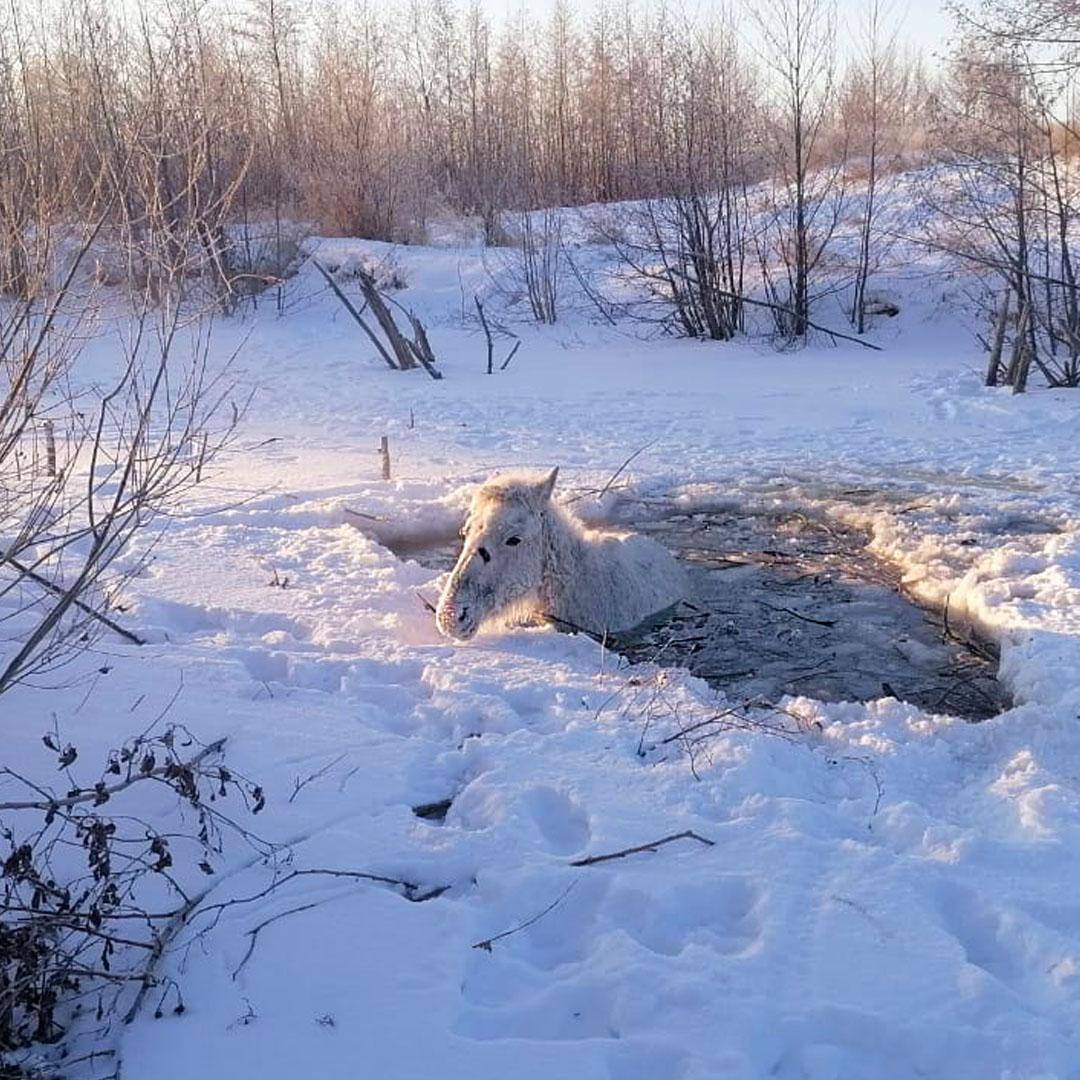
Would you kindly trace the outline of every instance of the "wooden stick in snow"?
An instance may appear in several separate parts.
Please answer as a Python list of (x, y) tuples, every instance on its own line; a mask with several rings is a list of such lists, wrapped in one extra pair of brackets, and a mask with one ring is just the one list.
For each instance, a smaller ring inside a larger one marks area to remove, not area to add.
[(381, 457), (382, 467), (382, 479), (388, 482), (391, 478), (391, 464), (388, 435), (381, 436), (379, 451)]
[(611, 853), (585, 857), (571, 862), (570, 866), (579, 867), (588, 866), (625, 857), (634, 854), (646, 852), (655, 852), (659, 847), (681, 839), (692, 839), (706, 846), (714, 846), (714, 842), (690, 830), (685, 831), (667, 836), (655, 841), (627, 848)]
[(373, 313), (396, 358), (398, 369), (408, 370), (417, 366), (418, 358), (414, 350), (399, 329), (376, 284), (373, 275), (362, 269), (358, 273), (358, 281), (365, 300)]
[(392, 370), (399, 370), (398, 365), (382, 343), (364, 320), (359, 312), (334, 280), (332, 276), (314, 257), (312, 262), (322, 275), (332, 290), (352, 317), (358, 324), (377, 349), (380, 355)]
[(516, 354), (521, 345), (521, 341), (520, 339), (515, 342), (513, 347), (505, 359), (500, 366), (500, 370), (506, 370)]
[(443, 376), (436, 366), (436, 359), (427, 336), (426, 328), (416, 315), (389, 295), (385, 298), (408, 318), (413, 330), (413, 339), (403, 338), (406, 345), (415, 361), (419, 363), (434, 380), (440, 380)]
[[(76, 598), (71, 603), (77, 608), (133, 644), (141, 646), (145, 644), (144, 640), (121, 626), (112, 619)], [(67, 594), (64, 589), (48, 579), (37, 573), (14, 558), (9, 557), (4, 560), (12, 566), (20, 574), (56, 595), (63, 597)]]
[(486, 340), (487, 355), (486, 374), (491, 375), (494, 371), (493, 362), (494, 347), (492, 335), (486, 318), (482, 304), (478, 296), (474, 295), (474, 302), (482, 328), (484, 332)]
[(46, 420), (44, 423), (44, 428), (46, 448), (46, 469), (47, 475), (51, 478), (57, 476), (57, 462), (56, 447), (54, 427), (52, 420)]
[(1012, 354), (1007, 374), (1007, 382), (1015, 387), (1022, 366), (1024, 362), (1024, 349), (1030, 313), (1030, 305), (1025, 301), (1018, 316)]
[(492, 952), (492, 947), (494, 943), (524, 930), (533, 925), (561, 904), (576, 885), (576, 881), (570, 884), (559, 896), (546, 907), (535, 915), (514, 927), (487, 939), (474, 943), (471, 948)]

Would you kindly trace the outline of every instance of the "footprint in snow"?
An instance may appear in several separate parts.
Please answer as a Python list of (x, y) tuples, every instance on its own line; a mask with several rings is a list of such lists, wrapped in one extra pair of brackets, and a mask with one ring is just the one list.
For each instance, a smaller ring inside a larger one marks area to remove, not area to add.
[(740, 955), (753, 948), (761, 939), (762, 929), (759, 913), (764, 893), (760, 885), (752, 878), (736, 874), (725, 874), (692, 884), (680, 884), (658, 894), (654, 890), (647, 893), (634, 888), (616, 887), (610, 892), (606, 905), (608, 917), (641, 945), (653, 952), (668, 956), (678, 955), (691, 943), (704, 945), (716, 952), (727, 955)]
[(552, 853), (567, 855), (579, 852), (586, 846), (592, 836), (587, 813), (572, 797), (552, 787), (538, 786), (529, 791), (522, 800)]

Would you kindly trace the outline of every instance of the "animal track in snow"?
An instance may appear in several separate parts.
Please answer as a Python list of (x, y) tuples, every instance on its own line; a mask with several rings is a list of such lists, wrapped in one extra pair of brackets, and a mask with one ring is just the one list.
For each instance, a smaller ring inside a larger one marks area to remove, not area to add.
[(972, 889), (955, 883), (948, 883), (939, 890), (938, 905), (944, 928), (962, 948), (966, 961), (1035, 1007), (1060, 1007), (1062, 1000), (1075, 1002), (1080, 995), (1080, 952), (1075, 945), (1075, 937), (1041, 921), (1028, 911), (1003, 907), (986, 900)]
[(271, 612), (253, 612), (185, 603), (162, 598), (151, 598), (141, 602), (139, 612), (141, 621), (161, 630), (170, 636), (189, 635), (193, 637), (226, 632), (239, 636), (258, 636), (284, 632), (297, 642), (306, 641), (310, 636), (310, 631), (303, 623), (282, 614)]
[(591, 830), (586, 812), (572, 797), (552, 787), (538, 786), (530, 790), (522, 800), (530, 812), (549, 849), (556, 854), (571, 854), (582, 850), (591, 839)]
[(532, 996), (500, 1007), (485, 1009), (466, 1009), (454, 1027), (459, 1034), (479, 1040), (518, 1038), (547, 1041), (619, 1038), (614, 1014), (617, 992), (608, 982), (594, 977), (587, 977), (564, 983), (545, 983), (540, 991)]
[(297, 656), (285, 651), (254, 646), (221, 651), (223, 656), (232, 657), (240, 661), (254, 680), (271, 684), (280, 684), (291, 688), (335, 693), (340, 691), (344, 680), (351, 670), (352, 665), (348, 661), (302, 655)]
[(635, 1038), (621, 1041), (608, 1052), (608, 1069), (611, 1080), (679, 1080), (686, 1074), (687, 1062), (685, 1052), (672, 1044)]
[(691, 884), (683, 883), (659, 895), (645, 893), (630, 887), (613, 887), (606, 904), (606, 914), (642, 946), (656, 953), (669, 956), (679, 955), (690, 943), (702, 944), (719, 953), (736, 956), (749, 950), (760, 940), (762, 930), (759, 912), (764, 891), (752, 878), (730, 874)]
[(1016, 951), (1016, 941), (1011, 939), (1017, 930), (1007, 913), (983, 901), (974, 891), (958, 885), (951, 884), (942, 889), (939, 899), (939, 907), (945, 929), (955, 938), (963, 950), (968, 963), (980, 968), (1002, 982), (1010, 985), (1021, 976), (1024, 966)]

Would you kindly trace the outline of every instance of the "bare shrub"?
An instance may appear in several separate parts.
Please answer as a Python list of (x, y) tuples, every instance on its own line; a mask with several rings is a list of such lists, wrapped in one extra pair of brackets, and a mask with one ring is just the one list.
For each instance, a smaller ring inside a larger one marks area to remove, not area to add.
[(562, 213), (557, 209), (547, 209), (536, 213), (522, 213), (519, 217), (516, 230), (511, 234), (509, 246), (499, 251), (494, 269), (488, 264), (494, 288), (511, 304), (526, 303), (535, 322), (551, 325), (557, 322), (562, 278), (565, 269), (562, 238)]
[[(51, 1056), (43, 1048), (62, 1043), (79, 1023), (95, 1030), (95, 1046), (108, 1045), (108, 1030), (156, 987), (156, 1011), (184, 1012), (180, 987), (157, 979), (156, 967), (170, 923), (192, 905), (192, 880), (215, 874), (215, 863), (230, 832), (264, 853), (268, 849), (219, 806), (227, 799), (239, 800), (253, 814), (265, 804), (262, 788), (220, 763), (224, 739), (204, 746), (181, 725), (169, 725), (129, 738), (113, 750), (87, 781), (78, 748), (51, 730), (42, 739), (68, 786), (62, 792), (53, 791), (10, 768), (0, 768), (0, 861), (0, 1076), (38, 1075)], [(188, 825), (171, 824), (167, 830), (129, 811), (130, 791), (159, 788), (158, 808), (183, 805)]]
[[(211, 363), (210, 324), (165, 297), (143, 293), (120, 340), (114, 372), (99, 383), (84, 380), (78, 363), (97, 300), (80, 273), (101, 230), (88, 229), (58, 264), (65, 276), (41, 295), (0, 304), (0, 624), (5, 630), (0, 648), (0, 692), (66, 662), (110, 627), (109, 615), (126, 578), (139, 568), (129, 557), (132, 540), (177, 506), (230, 438), (245, 402), (234, 398), (228, 363)], [(47, 454), (34, 453), (45, 437)]]
[(271, 288), (275, 290), (276, 304), (279, 313), (284, 310), (284, 284), (298, 273), (307, 256), (306, 243), (310, 238), (310, 228), (302, 223), (278, 220), (265, 223), (242, 223), (234, 231), (238, 234), (232, 239), (233, 253), (234, 285), (239, 295), (251, 297), (256, 304), (260, 294)]

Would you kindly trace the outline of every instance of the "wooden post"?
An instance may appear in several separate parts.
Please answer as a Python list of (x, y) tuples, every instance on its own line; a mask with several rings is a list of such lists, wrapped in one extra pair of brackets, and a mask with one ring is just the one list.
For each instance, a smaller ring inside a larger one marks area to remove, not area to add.
[(391, 478), (391, 463), (388, 436), (381, 436), (379, 451), (382, 463), (382, 479), (388, 482)]
[(1012, 353), (1007, 373), (1007, 382), (1014, 387), (1024, 362), (1026, 338), (1030, 314), (1030, 305), (1025, 301), (1021, 307), (1017, 321), (1016, 330)]
[(995, 328), (986, 374), (985, 385), (989, 387), (993, 387), (998, 385), (1001, 372), (1001, 357), (1005, 339), (1012, 291), (1006, 290)]
[(1021, 344), (1020, 359), (1015, 374), (1012, 387), (1012, 394), (1021, 394), (1026, 392), (1028, 377), (1032, 359), (1032, 352), (1030, 342), (1025, 338)]
[(481, 325), (485, 335), (487, 350), (487, 359), (486, 374), (490, 375), (494, 372), (493, 359), (493, 352), (494, 348), (492, 336), (484, 311), (482, 304), (478, 296), (474, 295), (474, 301)]

